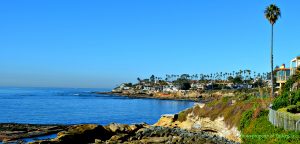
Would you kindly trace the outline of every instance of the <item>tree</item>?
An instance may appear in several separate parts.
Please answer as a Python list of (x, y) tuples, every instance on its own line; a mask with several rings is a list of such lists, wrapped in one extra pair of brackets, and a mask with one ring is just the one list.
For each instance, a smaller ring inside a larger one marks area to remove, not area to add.
[(189, 79), (190, 78), (189, 74), (183, 74), (179, 77), (182, 79)]
[(235, 79), (231, 76), (230, 75), (227, 79), (228, 81), (233, 82), (233, 79)]
[(236, 76), (236, 78), (235, 76), (233, 80), (232, 80), (234, 84), (242, 84), (243, 83), (243, 79), (242, 76)]
[(125, 83), (125, 86), (128, 87), (132, 87), (134, 85), (131, 83)]
[(155, 81), (155, 76), (153, 75), (151, 75), (150, 80), (151, 83), (154, 83)]
[(190, 81), (186, 78), (178, 78), (175, 82), (174, 80), (174, 84), (178, 86), (181, 90), (189, 90), (191, 87)]
[(138, 77), (137, 79), (139, 83), (141, 83), (141, 79)]
[(266, 19), (270, 22), (271, 26), (271, 53), (270, 51), (271, 59), (271, 95), (273, 98), (274, 94), (274, 90), (273, 75), (273, 29), (274, 25), (278, 19), (281, 15), (280, 8), (279, 8), (274, 4), (272, 4), (266, 8), (264, 12), (265, 16)]

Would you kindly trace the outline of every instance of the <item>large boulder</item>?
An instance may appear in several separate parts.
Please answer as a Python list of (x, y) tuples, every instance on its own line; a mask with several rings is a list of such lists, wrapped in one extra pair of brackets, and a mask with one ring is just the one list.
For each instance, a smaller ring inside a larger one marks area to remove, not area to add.
[(104, 140), (104, 141), (110, 139), (113, 134), (109, 131), (104, 128), (103, 126), (94, 124), (87, 124), (83, 125), (79, 125), (71, 126), (67, 131), (63, 131), (58, 133), (56, 138), (51, 140), (41, 141), (37, 141), (31, 144), (45, 144), (43, 143), (52, 144), (77, 144), (94, 143), (96, 138), (97, 139)]
[(104, 127), (114, 133), (124, 133), (132, 130), (131, 129), (129, 126), (129, 125), (125, 124), (112, 123)]
[(296, 82), (292, 85), (292, 91), (294, 91), (300, 89), (300, 81)]
[(148, 125), (143, 123), (141, 124), (131, 124), (133, 125), (122, 124), (116, 123), (112, 123), (106, 126), (105, 127), (105, 128), (113, 133), (131, 133), (135, 132), (141, 128), (149, 126)]
[(110, 139), (110, 138), (113, 134), (109, 131), (108, 131), (102, 126), (93, 124), (90, 124), (86, 125), (76, 125), (71, 127), (66, 131), (65, 131), (58, 133), (58, 137), (56, 138), (59, 142), (64, 143), (90, 143), (95, 141), (95, 139), (99, 139), (104, 140)]

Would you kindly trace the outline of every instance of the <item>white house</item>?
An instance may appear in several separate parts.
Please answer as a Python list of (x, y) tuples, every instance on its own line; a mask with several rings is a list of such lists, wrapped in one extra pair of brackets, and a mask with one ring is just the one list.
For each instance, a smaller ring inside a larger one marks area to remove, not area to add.
[(199, 83), (192, 83), (191, 86), (191, 88), (196, 89), (202, 89), (203, 90), (204, 89), (204, 85)]
[(290, 75), (296, 74), (295, 73), (295, 72), (298, 66), (299, 68), (300, 66), (300, 56), (298, 56), (296, 57), (290, 61)]
[(174, 92), (178, 91), (178, 88), (172, 84), (167, 85), (163, 86), (163, 91), (166, 92)]

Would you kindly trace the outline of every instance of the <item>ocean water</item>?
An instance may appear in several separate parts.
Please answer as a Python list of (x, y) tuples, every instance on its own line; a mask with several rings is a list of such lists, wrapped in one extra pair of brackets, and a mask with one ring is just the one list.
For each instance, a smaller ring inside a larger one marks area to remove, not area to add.
[(94, 94), (91, 92), (100, 91), (109, 91), (109, 89), (84, 89), (62, 88), (24, 88), (0, 87), (0, 123), (19, 123), (42, 124), (77, 124), (92, 123), (105, 125), (113, 122), (130, 124), (135, 123), (145, 122), (149, 124), (154, 124), (159, 119), (162, 114), (176, 113), (187, 108), (192, 106), (195, 103), (190, 101), (167, 100), (163, 100), (140, 98), (132, 98), (103, 94)]

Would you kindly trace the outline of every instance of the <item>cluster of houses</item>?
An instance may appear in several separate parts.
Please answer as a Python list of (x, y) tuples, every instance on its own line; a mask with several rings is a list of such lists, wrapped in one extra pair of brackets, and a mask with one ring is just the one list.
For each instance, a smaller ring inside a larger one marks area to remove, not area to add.
[[(156, 80), (151, 82), (148, 80), (140, 80), (138, 84), (124, 83), (122, 84), (113, 90), (113, 92), (125, 92), (123, 91), (130, 93), (153, 93), (157, 92), (170, 93), (175, 93), (179, 91), (183, 91), (185, 90), (181, 90), (180, 86), (177, 85), (173, 82), (161, 80)], [(204, 83), (197, 80), (190, 80), (190, 90), (208, 90), (215, 89), (214, 85), (221, 85), (223, 90), (223, 88), (230, 89), (241, 89), (245, 88), (249, 89), (253, 87), (253, 85), (248, 83), (236, 84), (233, 83), (227, 80), (225, 81), (226, 80), (219, 82), (213, 82), (211, 81)], [(277, 89), (281, 89), (287, 81), (289, 77), (295, 74), (297, 67), (300, 67), (300, 56), (296, 57), (290, 61), (290, 67), (288, 68), (283, 64), (279, 67), (277, 66), (274, 71), (275, 78), (276, 80), (276, 87)], [(263, 81), (268, 85), (271, 86), (270, 80), (267, 79)], [(253, 79), (253, 83), (254, 83), (258, 80), (257, 79)]]
[(167, 92), (172, 93), (176, 92), (180, 90), (178, 86), (172, 85), (174, 84), (170, 82), (166, 82), (166, 84), (162, 85), (156, 84), (156, 81), (154, 85), (150, 83), (141, 83), (130, 86), (127, 85), (129, 84), (124, 83), (122, 84), (118, 87), (113, 90), (113, 92), (118, 92), (129, 91), (129, 92), (132, 91), (131, 93), (145, 93), (162, 92)]
[[(164, 84), (160, 84), (157, 82), (153, 83), (149, 83), (143, 82), (141, 83), (140, 83), (132, 85), (128, 85), (128, 83), (124, 83), (119, 86), (111, 91), (114, 92), (121, 93), (127, 92), (125, 93), (138, 94), (145, 93), (149, 94), (150, 93), (154, 93), (158, 92), (169, 93), (184, 92), (187, 90), (181, 90), (180, 86), (176, 85), (172, 82), (165, 82)], [(209, 90), (213, 89), (213, 84), (217, 84), (215, 83), (209, 82), (211, 83), (202, 83), (198, 81), (194, 80), (190, 82), (190, 90)], [(222, 85), (228, 89), (237, 89), (248, 88), (252, 88), (252, 85), (246, 84), (234, 84), (230, 82), (226, 82), (228, 83), (222, 83)]]
[(283, 63), (280, 67), (276, 67), (274, 71), (276, 80), (276, 88), (280, 89), (284, 86), (286, 82), (289, 78), (291, 76), (295, 74), (297, 68), (300, 67), (300, 56), (298, 56), (294, 58), (290, 61), (290, 66), (288, 69)]

